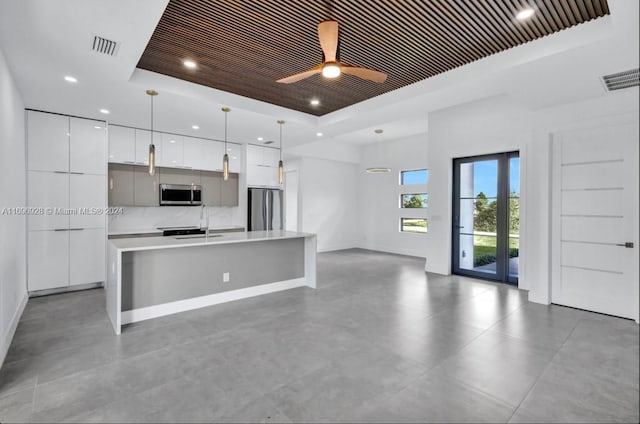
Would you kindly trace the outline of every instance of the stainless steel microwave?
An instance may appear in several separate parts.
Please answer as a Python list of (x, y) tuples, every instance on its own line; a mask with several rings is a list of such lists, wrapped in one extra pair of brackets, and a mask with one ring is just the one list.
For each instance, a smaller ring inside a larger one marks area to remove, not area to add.
[(159, 202), (161, 206), (196, 206), (202, 204), (202, 186), (193, 184), (193, 185), (161, 184), (160, 185), (159, 195), (160, 197)]

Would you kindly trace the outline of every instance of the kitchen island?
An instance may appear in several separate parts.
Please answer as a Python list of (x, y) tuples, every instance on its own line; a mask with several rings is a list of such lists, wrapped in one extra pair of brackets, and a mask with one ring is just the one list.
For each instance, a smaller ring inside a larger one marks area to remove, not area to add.
[(316, 287), (316, 238), (313, 234), (275, 230), (234, 233), (156, 237), (122, 238), (109, 240), (108, 277), (105, 286), (107, 312), (117, 335), (125, 324), (240, 299), (302, 286)]

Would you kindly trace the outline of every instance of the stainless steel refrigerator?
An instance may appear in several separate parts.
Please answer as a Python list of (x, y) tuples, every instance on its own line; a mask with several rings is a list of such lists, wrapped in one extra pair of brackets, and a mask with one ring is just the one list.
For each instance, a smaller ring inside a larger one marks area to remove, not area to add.
[(279, 230), (283, 229), (283, 191), (278, 189), (256, 188), (248, 188), (248, 231), (275, 230)]

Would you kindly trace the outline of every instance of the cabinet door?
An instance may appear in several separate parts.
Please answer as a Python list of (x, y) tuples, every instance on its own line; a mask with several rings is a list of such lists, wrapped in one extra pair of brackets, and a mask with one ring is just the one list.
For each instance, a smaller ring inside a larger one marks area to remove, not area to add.
[(222, 173), (218, 172), (209, 172), (203, 171), (201, 173), (202, 195), (203, 203), (209, 206), (221, 206), (221, 193), (222, 177)]
[(43, 214), (32, 213), (28, 217), (29, 230), (42, 230), (65, 229), (69, 229), (69, 217), (67, 209), (69, 208), (69, 174), (61, 173), (33, 171), (28, 171), (28, 199), (27, 203), (29, 207), (38, 208), (42, 208)]
[(133, 172), (133, 192), (134, 196), (133, 203), (136, 206), (159, 206), (159, 174), (158, 170), (154, 176), (149, 175), (147, 167), (135, 166)]
[(279, 149), (265, 147), (263, 151), (263, 161), (262, 165), (270, 167), (275, 167), (277, 168), (280, 156)]
[(263, 146), (247, 145), (247, 165), (263, 165)]
[(69, 216), (70, 221), (69, 226), (70, 229), (86, 228), (104, 228), (106, 225), (106, 218), (104, 213), (106, 205), (106, 188), (105, 177), (101, 175), (85, 174), (70, 174), (69, 190), (70, 194), (69, 202), (69, 206), (73, 214)]
[(195, 138), (189, 137), (184, 137), (183, 142), (183, 160), (184, 158), (183, 166), (187, 168), (198, 170), (204, 169), (206, 165), (204, 157), (204, 144), (203, 140)]
[[(203, 156), (204, 159), (203, 170), (214, 171), (222, 171), (223, 157), (225, 151), (224, 148), (224, 143), (208, 140), (203, 141), (204, 146), (203, 151), (204, 151)], [(230, 168), (231, 166), (231, 157), (230, 159)]]
[(134, 206), (134, 166), (131, 165), (109, 164), (108, 187), (108, 202), (109, 206)]
[(184, 164), (184, 144), (183, 137), (170, 134), (163, 133), (161, 138), (162, 140), (162, 151), (160, 165), (167, 167), (182, 167)]
[(108, 130), (109, 138), (109, 162), (118, 163), (135, 163), (136, 156), (135, 129), (110, 125)]
[(51, 171), (56, 171), (69, 172), (69, 118), (65, 116), (39, 112), (29, 111), (27, 117), (27, 146), (28, 170)]
[[(151, 142), (151, 131), (143, 130), (135, 129), (135, 163), (141, 165), (149, 165), (149, 145)], [(156, 166), (159, 166), (159, 162), (161, 149), (160, 141), (157, 133), (154, 133), (155, 154)]]
[(101, 229), (91, 229), (73, 230), (69, 231), (69, 282), (71, 286), (75, 285), (92, 283), (105, 281), (106, 266), (105, 249), (106, 240), (104, 227)]
[(46, 231), (29, 231), (28, 236), (28, 290), (32, 291), (64, 287), (68, 286), (69, 280), (69, 230), (58, 231), (48, 230)]
[(221, 188), (221, 206), (225, 206), (227, 207), (234, 206), (238, 206), (238, 191), (239, 187), (238, 178), (238, 174), (229, 174), (229, 177), (227, 181), (222, 181)]
[(69, 166), (70, 172), (74, 172), (101, 175), (105, 176), (106, 161), (106, 135), (105, 122), (91, 120), (78, 118), (70, 118), (70, 136), (69, 143), (70, 161)]
[(227, 153), (229, 156), (229, 170), (234, 173), (238, 173), (242, 172), (242, 145), (230, 144), (228, 142), (227, 149)]

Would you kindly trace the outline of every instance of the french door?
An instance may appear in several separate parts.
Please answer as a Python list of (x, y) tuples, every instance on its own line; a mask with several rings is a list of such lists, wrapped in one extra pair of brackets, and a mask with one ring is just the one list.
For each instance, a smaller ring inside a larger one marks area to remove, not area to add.
[(452, 237), (452, 273), (487, 279), (513, 284), (518, 284), (520, 176), (520, 161), (518, 152), (510, 152), (496, 154), (454, 159)]

